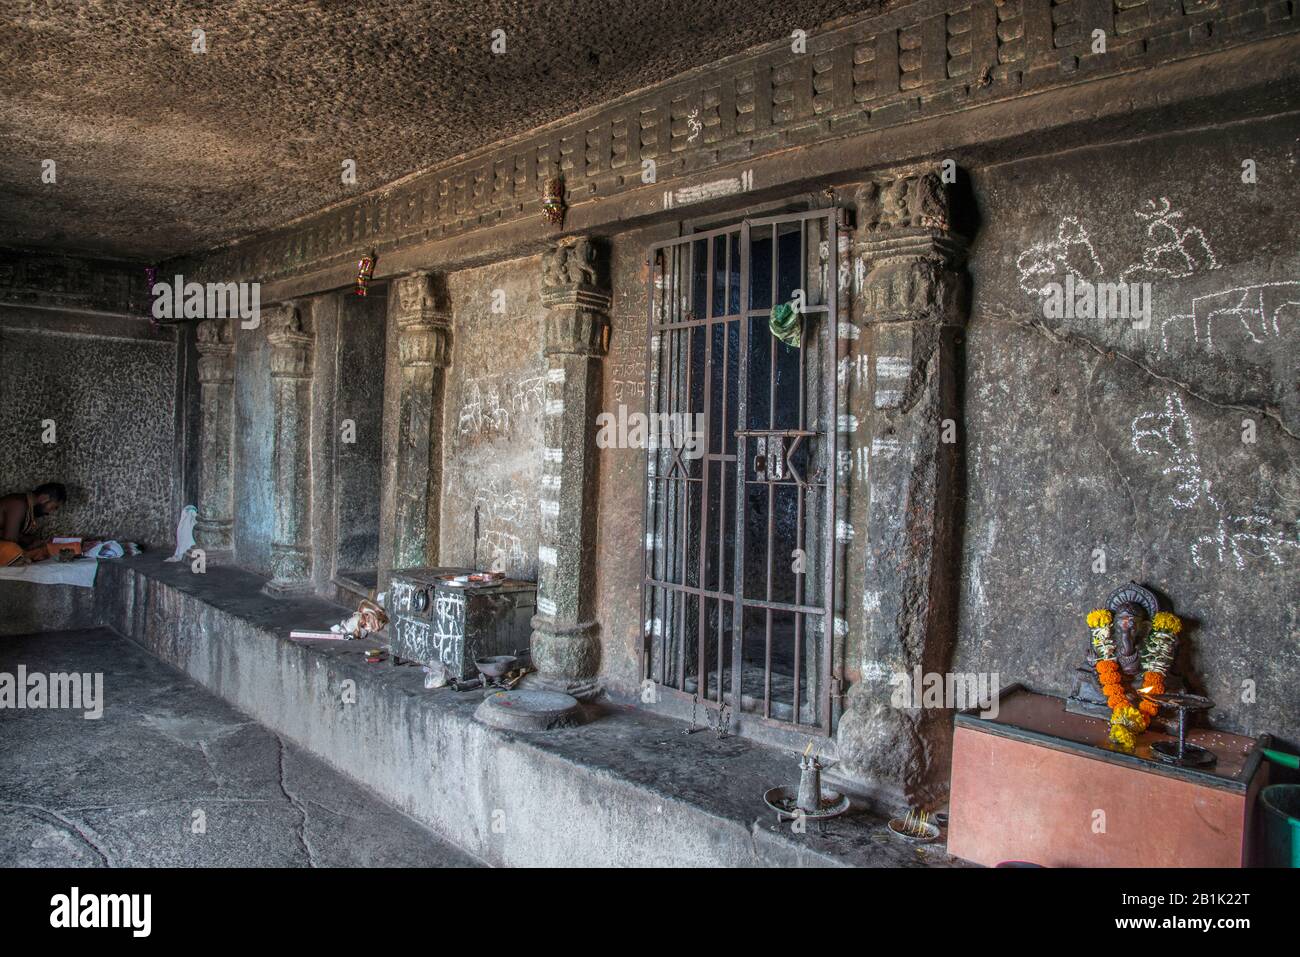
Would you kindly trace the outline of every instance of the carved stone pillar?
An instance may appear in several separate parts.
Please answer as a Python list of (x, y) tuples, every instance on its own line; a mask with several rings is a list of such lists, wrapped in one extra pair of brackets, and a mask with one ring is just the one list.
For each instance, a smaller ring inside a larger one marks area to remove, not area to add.
[(595, 418), (599, 411), (602, 357), (607, 353), (610, 291), (597, 277), (595, 246), (585, 238), (565, 240), (543, 256), (543, 302), (546, 308), (544, 349), (548, 364), (545, 407), (538, 601), (531, 642), (533, 660), (544, 678), (574, 687), (590, 681), (598, 672), (600, 658), (599, 625), (593, 620), (596, 482)]
[(393, 568), (428, 565), (436, 562), (439, 536), (441, 475), (441, 436), (444, 402), (445, 372), (451, 357), (451, 325), (440, 278), (422, 271), (400, 278), (394, 283), (399, 365), (398, 428), (394, 486)]
[[(864, 616), (859, 657), (879, 679), (881, 668), (893, 674), (947, 673), (954, 643), (960, 420), (957, 406), (958, 346), (969, 308), (964, 243), (951, 229), (949, 192), (936, 170), (929, 168), (896, 172), (867, 184), (859, 191), (857, 252), (862, 261), (862, 344), (869, 356), (871, 394), (856, 441), (869, 448), (866, 533), (854, 536), (865, 545)], [(937, 709), (910, 709), (894, 706), (895, 684), (880, 680), (859, 680), (852, 689), (837, 734), (843, 769), (892, 790), (899, 789), (913, 804), (930, 804), (942, 799), (951, 744), (951, 712)]]
[(205, 550), (209, 559), (229, 556), (233, 549), (234, 501), (233, 451), (234, 393), (233, 353), (234, 347), (232, 319), (206, 319), (196, 326), (201, 412), (196, 543)]
[(271, 548), (272, 579), (263, 589), (269, 594), (282, 595), (310, 590), (313, 555), (311, 544), (311, 410), (314, 340), (296, 304), (290, 301), (265, 310), (270, 348), (272, 384), (274, 399), (272, 476), (274, 484), (273, 529)]

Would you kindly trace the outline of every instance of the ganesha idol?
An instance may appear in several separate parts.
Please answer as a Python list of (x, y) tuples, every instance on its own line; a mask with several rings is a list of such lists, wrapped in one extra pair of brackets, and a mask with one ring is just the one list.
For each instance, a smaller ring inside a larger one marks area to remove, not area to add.
[(1160, 716), (1159, 705), (1146, 696), (1182, 691), (1182, 682), (1173, 672), (1182, 624), (1176, 615), (1160, 610), (1157, 597), (1149, 590), (1132, 582), (1113, 591), (1102, 608), (1091, 611), (1086, 619), (1091, 638), (1086, 665), (1077, 670), (1073, 688), (1066, 706), (1068, 711), (1100, 717), (1110, 721), (1110, 740), (1120, 748), (1132, 749), (1138, 736), (1153, 723), (1167, 731), (1171, 726)]

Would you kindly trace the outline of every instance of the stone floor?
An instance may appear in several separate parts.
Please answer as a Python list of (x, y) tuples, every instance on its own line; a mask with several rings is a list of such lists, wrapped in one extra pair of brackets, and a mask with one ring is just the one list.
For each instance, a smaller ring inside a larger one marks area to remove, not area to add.
[(0, 866), (475, 866), (479, 863), (310, 755), (284, 741), (136, 645), (105, 630), (0, 637), (0, 672), (58, 672), (103, 673), (103, 715), (88, 721), (81, 710), (0, 710)]

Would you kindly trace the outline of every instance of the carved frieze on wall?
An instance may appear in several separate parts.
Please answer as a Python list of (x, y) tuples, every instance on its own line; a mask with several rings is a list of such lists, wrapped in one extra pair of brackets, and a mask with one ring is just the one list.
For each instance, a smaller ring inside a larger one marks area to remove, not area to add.
[[(272, 280), (351, 262), (369, 247), (384, 251), (538, 213), (546, 179), (563, 175), (570, 205), (642, 188), (643, 162), (655, 161), (655, 184), (667, 185), (666, 198), (684, 176), (784, 148), (892, 126), (1187, 57), (1297, 29), (1293, 3), (1276, 0), (921, 0), (808, 38), (806, 53), (793, 53), (787, 41), (610, 104), (539, 133), (494, 146), (280, 230), (200, 257), (203, 278)], [(1104, 32), (1105, 52), (1094, 52), (1094, 30)]]
[(143, 269), (113, 262), (4, 251), (0, 251), (0, 303), (46, 305), (129, 314), (147, 314), (149, 302)]

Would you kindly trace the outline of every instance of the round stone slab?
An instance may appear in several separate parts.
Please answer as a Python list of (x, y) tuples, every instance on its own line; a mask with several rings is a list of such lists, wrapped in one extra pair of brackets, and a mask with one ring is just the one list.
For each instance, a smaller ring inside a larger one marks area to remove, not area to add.
[(476, 711), (476, 717), (484, 723), (494, 727), (523, 732), (543, 731), (580, 724), (581, 713), (578, 701), (571, 695), (559, 692), (527, 689), (494, 692), (487, 696)]

